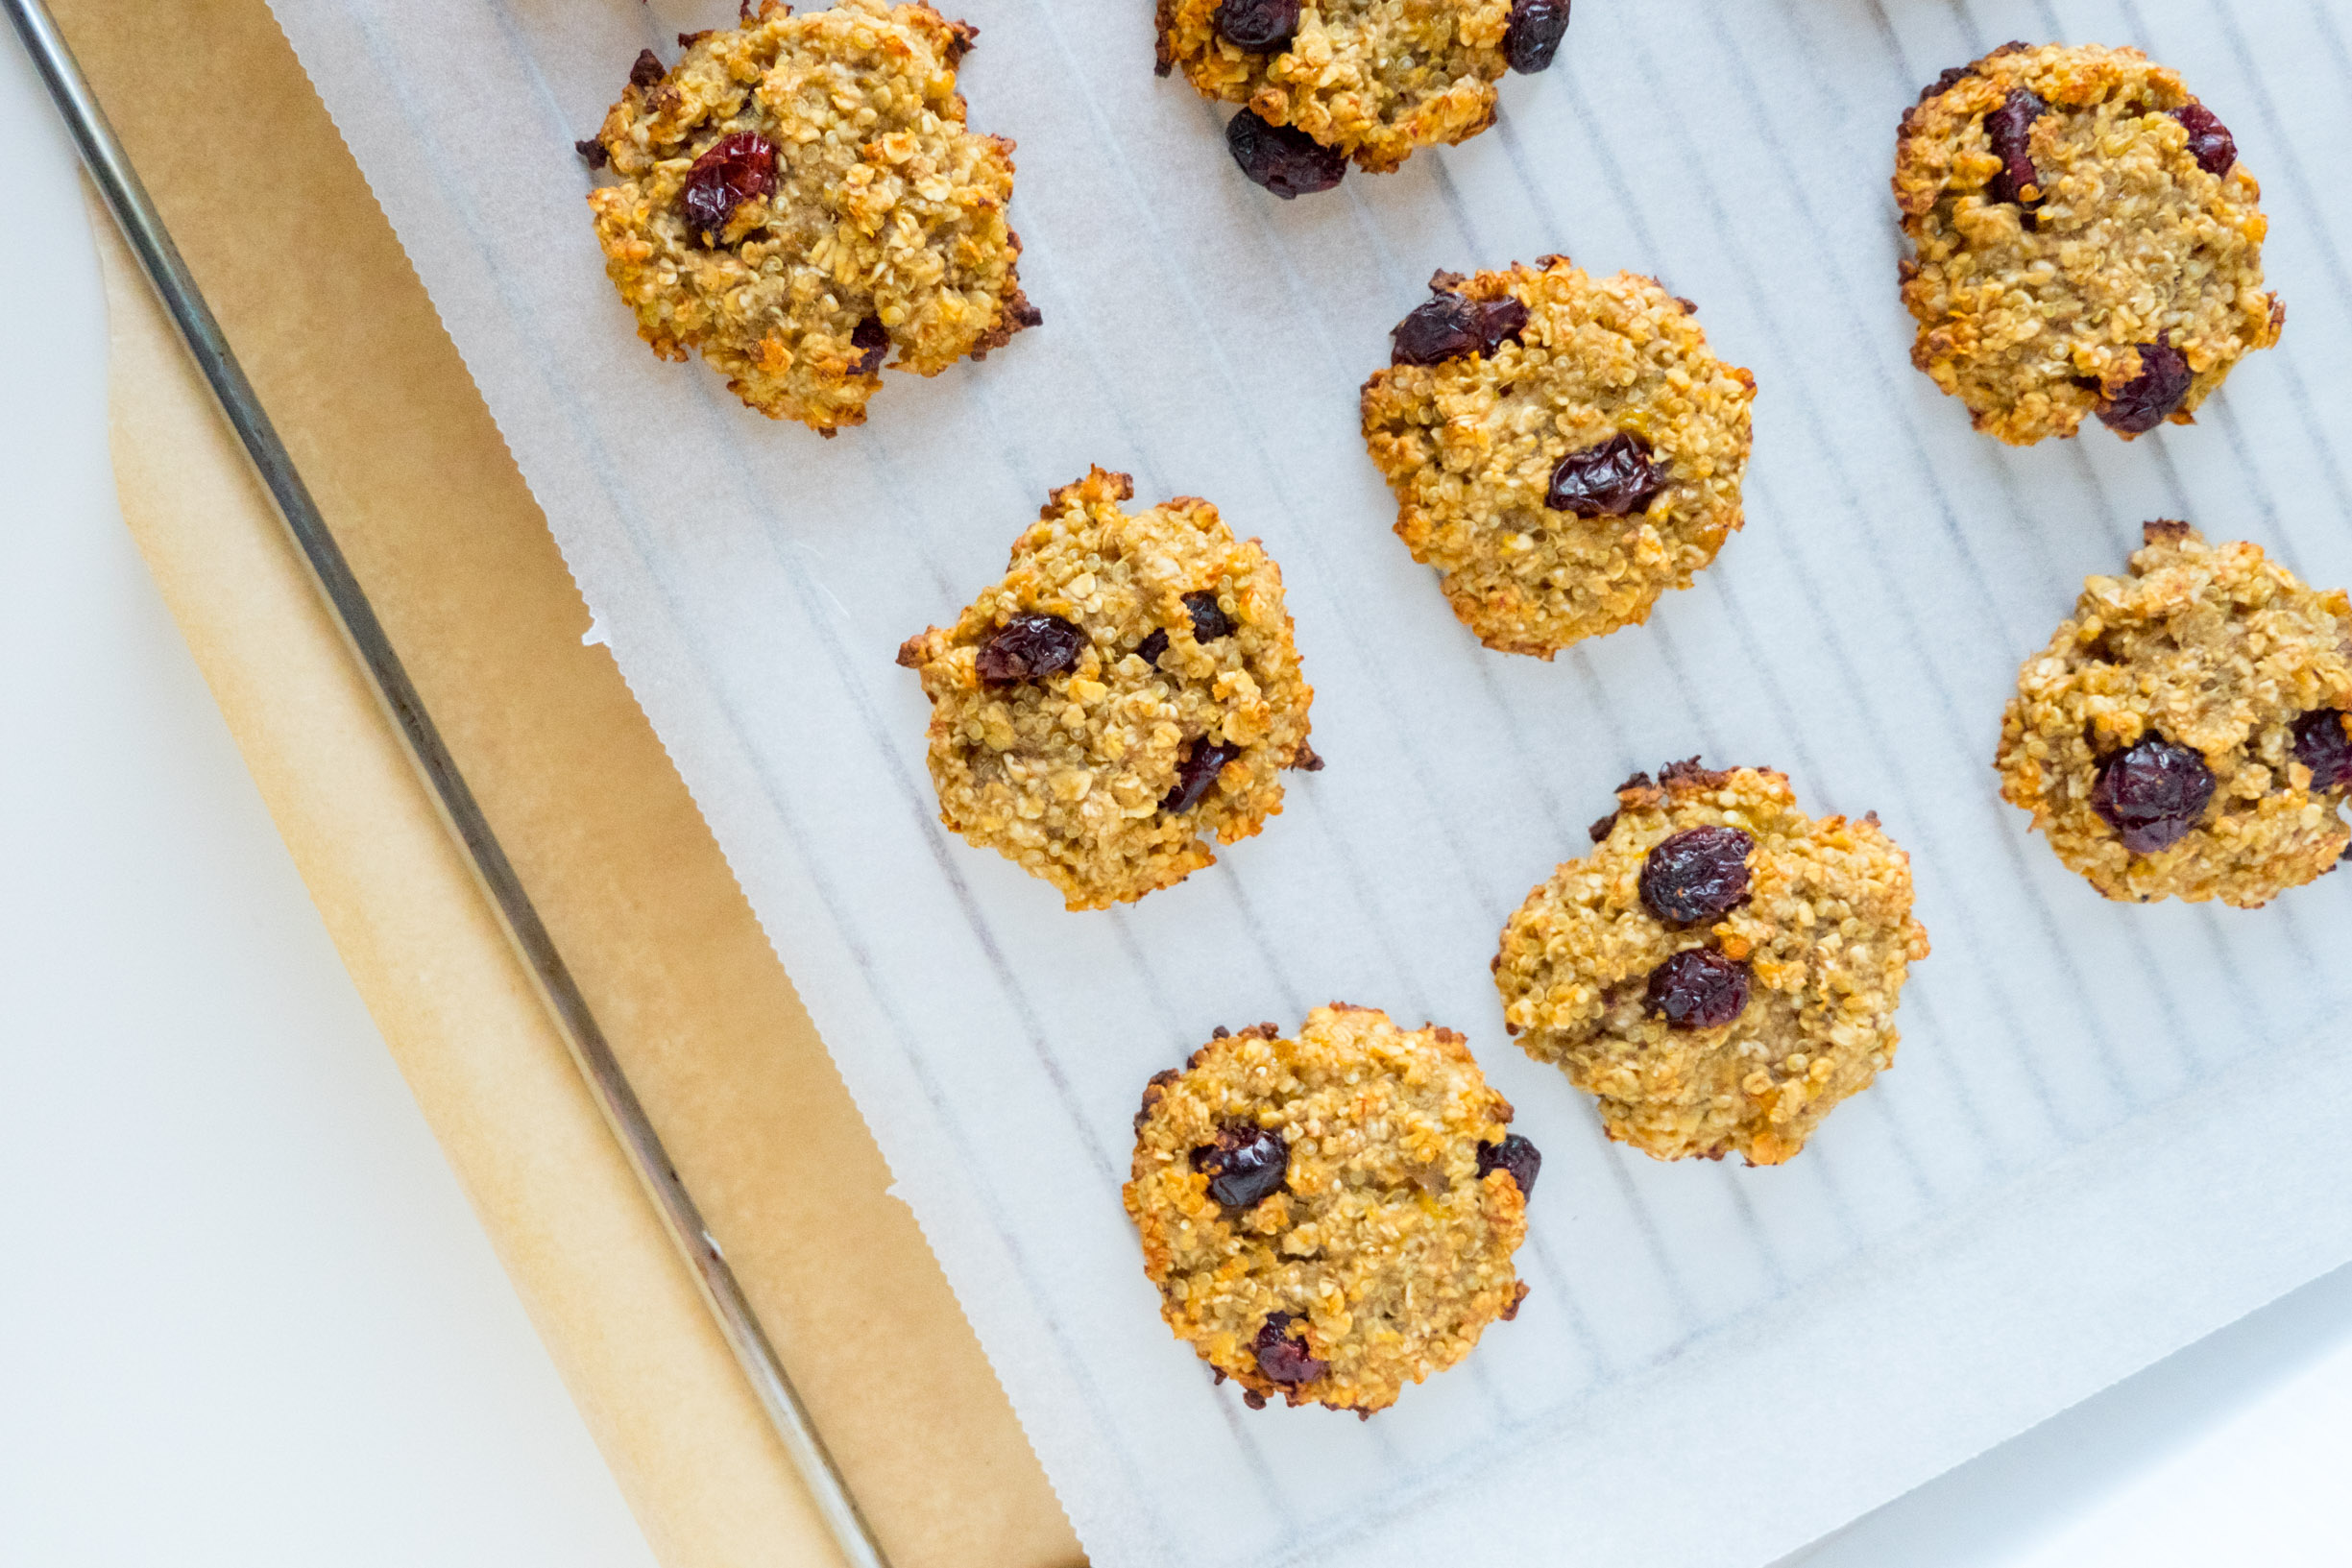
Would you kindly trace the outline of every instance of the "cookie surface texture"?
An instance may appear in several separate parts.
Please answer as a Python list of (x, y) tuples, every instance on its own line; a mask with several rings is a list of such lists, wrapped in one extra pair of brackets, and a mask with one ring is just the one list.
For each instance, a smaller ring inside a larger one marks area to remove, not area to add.
[[(2184, 523), (2151, 522), (2125, 576), (2088, 578), (2073, 615), (2024, 667), (2004, 716), (1997, 762), (2003, 798), (2029, 812), (2062, 861), (2109, 899), (2144, 902), (2171, 897), (2254, 907), (2334, 868), (2352, 837), (2340, 814), (2352, 785), (2352, 745), (2342, 716), (2352, 706), (2352, 605), (2342, 591), (2314, 591), (2250, 543), (2209, 544)], [(2128, 774), (2168, 756), (2188, 785), (2132, 790)]]
[[(1366, 446), (1398, 500), (1396, 530), (1416, 560), (1437, 567), (1457, 617), (1490, 648), (1548, 659), (1574, 642), (1644, 621), (1662, 591), (1687, 587), (1743, 520), (1741, 489), (1752, 441), (1753, 374), (1712, 355), (1691, 307), (1652, 279), (1628, 274), (1596, 280), (1563, 257), (1541, 257), (1536, 267), (1433, 278), (1433, 300), (1400, 325), (1393, 352), (1404, 358), (1370, 376), (1360, 396)], [(1453, 345), (1423, 340), (1415, 320), (1454, 302), (1526, 316), (1513, 336), (1485, 335), (1476, 346), (1434, 363), (1412, 363)]]
[(698, 350), (748, 407), (828, 433), (862, 422), (884, 363), (928, 376), (997, 346), (1040, 318), (1021, 293), (1016, 265), (1020, 248), (1005, 212), (1014, 184), (1011, 142), (969, 131), (955, 70), (974, 33), (924, 5), (850, 0), (797, 16), (772, 0), (740, 28), (696, 35), (667, 72), (648, 52), (585, 154), (617, 177), (589, 195), (608, 275), (638, 317), (640, 335), (666, 360)]
[[(1515, 1315), (1522, 1295), (1512, 1259), (1526, 1233), (1526, 1198), (1512, 1171), (1495, 1163), (1513, 1110), (1486, 1082), (1460, 1035), (1436, 1026), (1401, 1031), (1380, 1011), (1339, 1003), (1315, 1009), (1293, 1038), (1269, 1024), (1210, 1040), (1182, 1070), (1158, 1074), (1146, 1091), (1125, 1205), (1140, 1230), (1148, 1275), (1162, 1292), (1164, 1319), (1221, 1377), (1239, 1381), (1253, 1406), (1274, 1397), (1368, 1413), (1394, 1404), (1402, 1388), (1467, 1357), (1489, 1323)], [(1237, 1190), (1228, 1174), (1252, 1160), (1282, 1174), (1278, 1188), (1260, 1178)]]
[(1278, 567), (1255, 540), (1236, 541), (1213, 505), (1189, 496), (1130, 513), (1131, 480), (1101, 470), (1057, 492), (1014, 546), (1006, 576), (973, 602), (954, 624), (909, 639), (898, 663), (918, 671), (933, 707), (927, 758), (945, 824), (976, 845), (994, 849), (1059, 888), (1073, 910), (1133, 901), (1215, 861), (1210, 840), (1230, 844), (1254, 833), (1282, 808), (1282, 768), (1321, 766), (1307, 743), (1312, 689), (1303, 679)]
[(1462, 141), (1494, 123), (1497, 81), (1506, 70), (1505, 36), (1511, 21), (1511, 0), (1333, 0), (1302, 6), (1289, 39), (1261, 50), (1242, 49), (1220, 31), (1219, 14), (1226, 0), (1160, 0), (1156, 10), (1158, 68), (1162, 75), (1176, 67), (1204, 97), (1247, 106), (1270, 124), (1292, 126), (1325, 146), (1342, 151), (1368, 173), (1394, 170), (1418, 147)]
[(1596, 1097), (1607, 1134), (1662, 1160), (1738, 1154), (1755, 1166), (1792, 1159), (1830, 1111), (1890, 1065), (1898, 1040), (1893, 1018), (1909, 965), (1928, 954), (1927, 932), (1915, 918), (1908, 859), (1871, 817), (1812, 819), (1800, 811), (1783, 775), (1763, 769), (1705, 770), (1692, 761), (1634, 778), (1619, 792), (1617, 812), (1594, 827), (1595, 848), (1535, 888), (1505, 927), (1493, 971), (1509, 1029), (1531, 1057), (1562, 1067), (1573, 1085)]
[(2131, 49), (2012, 45), (1943, 76), (1903, 118), (1893, 184), (1912, 255), (1902, 264), (1902, 297), (1918, 324), (1913, 362), (1969, 409), (1976, 427), (2015, 446), (2073, 435), (2094, 414), (2128, 440), (2168, 421), (2185, 423), (2245, 354), (2277, 342), (2285, 307), (2263, 287), (2261, 193), (2226, 128), (2186, 89), (2179, 75)]

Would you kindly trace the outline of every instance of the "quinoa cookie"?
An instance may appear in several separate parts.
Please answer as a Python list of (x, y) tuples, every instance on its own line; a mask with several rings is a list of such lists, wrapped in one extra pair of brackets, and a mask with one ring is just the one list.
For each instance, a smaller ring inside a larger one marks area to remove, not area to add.
[[(1227, 132), (1230, 148), (1250, 178), (1286, 197), (1337, 183), (1348, 158), (1370, 173), (1394, 170), (1417, 147), (1463, 141), (1494, 123), (1497, 81), (1508, 68), (1529, 73), (1548, 68), (1568, 23), (1568, 0), (1157, 0), (1157, 74), (1178, 68), (1203, 96), (1246, 106)], [(1270, 178), (1261, 164), (1314, 162), (1317, 149), (1329, 153), (1321, 182), (1292, 185)]]
[(1436, 567), (1458, 617), (1491, 648), (1549, 659), (1566, 645), (1645, 620), (1661, 591), (1687, 587), (1743, 520), (1741, 487), (1750, 448), (1754, 375), (1711, 354), (1691, 304), (1652, 279), (1628, 274), (1596, 280), (1564, 257), (1544, 256), (1532, 268), (1433, 277), (1432, 295), (1393, 331), (1392, 361), (1361, 389), (1362, 429), (1370, 455), (1399, 501), (1395, 530), (1417, 561)]
[(1514, 1111), (1486, 1082), (1460, 1034), (1435, 1025), (1405, 1032), (1380, 1011), (1337, 1002), (1314, 1009), (1294, 1039), (1270, 1024), (1214, 1037), (1180, 1069), (1157, 1073), (1145, 1091), (1125, 1205), (1140, 1231), (1148, 1275), (1163, 1293), (1163, 1317), (1224, 1379), (1238, 1381), (1253, 1409), (1274, 1396), (1369, 1414), (1394, 1403), (1403, 1387), (1462, 1361), (1491, 1321), (1514, 1318), (1526, 1291), (1513, 1269), (1540, 1157), (1530, 1141), (1506, 1131)]
[(2342, 591), (2315, 591), (2249, 543), (2209, 545), (2184, 522), (2149, 522), (2127, 577), (2094, 576), (2046, 649), (2025, 663), (2003, 720), (1998, 761), (2003, 798), (2029, 812), (2062, 860), (2109, 899), (2145, 902), (2171, 897), (2254, 907), (2334, 868), (2352, 837), (2340, 813), (2352, 787), (2352, 604)]
[(1098, 470), (1054, 494), (1039, 519), (1014, 544), (1006, 577), (979, 597), (950, 629), (933, 628), (904, 643), (897, 662), (918, 671), (933, 707), (928, 760), (946, 826), (1055, 884), (1073, 910), (1134, 901), (1215, 861), (1209, 839), (1231, 843), (1254, 834), (1282, 808), (1281, 768), (1321, 766), (1307, 741), (1312, 689), (1303, 680), (1278, 568), (1255, 539), (1237, 542), (1211, 503), (1187, 496), (1129, 514), (1130, 478)]
[(609, 274), (657, 355), (679, 361), (697, 349), (746, 404), (773, 418), (798, 420), (827, 436), (861, 422), (886, 355), (897, 369), (933, 376), (967, 354), (977, 358), (1041, 318), (1021, 293), (1016, 267), (1020, 246), (1005, 216), (1014, 177), (1010, 141), (969, 132), (955, 71), (975, 32), (924, 5), (840, 0), (830, 9), (795, 17), (780, 0), (768, 0), (739, 29), (684, 36), (685, 54), (667, 71), (647, 50), (584, 157), (618, 179), (589, 195)]
[(1493, 967), (1508, 1027), (1531, 1057), (1561, 1066), (1575, 1086), (1596, 1096), (1607, 1135), (1662, 1160), (1739, 1154), (1754, 1166), (1792, 1159), (1830, 1111), (1890, 1065), (1898, 1040), (1893, 1015), (1910, 964), (1928, 955), (1928, 933), (1914, 917), (1909, 861), (1871, 816), (1812, 819), (1799, 810), (1783, 775), (1765, 769), (1706, 770), (1694, 760), (1632, 779), (1618, 792), (1618, 810), (1592, 827), (1593, 854), (1563, 864), (1507, 922)]
[(2132, 49), (2011, 43), (1968, 66), (1947, 71), (1902, 119), (1893, 185), (1914, 255), (1902, 264), (1903, 299), (1919, 325), (1913, 362), (1968, 407), (1976, 426), (2014, 446), (2072, 436), (2092, 413), (2127, 440), (2169, 421), (2184, 424), (2243, 356), (2278, 340), (2285, 306), (2262, 286), (2260, 189), (2220, 120), (2186, 90), (2178, 75)]

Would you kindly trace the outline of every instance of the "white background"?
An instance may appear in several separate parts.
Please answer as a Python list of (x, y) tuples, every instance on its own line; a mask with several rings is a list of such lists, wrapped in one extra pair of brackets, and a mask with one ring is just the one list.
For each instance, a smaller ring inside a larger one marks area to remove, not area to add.
[[(118, 520), (105, 451), (102, 304), (68, 153), (13, 46), (0, 45), (0, 142), (16, 154), (12, 238), (0, 265), (0, 1093), (10, 1113), (0, 1165), (0, 1563), (645, 1563), (645, 1550), (352, 990), (224, 731)], [(1801, 1558), (1809, 1568), (2342, 1563), (2348, 1554), (2327, 1509), (2352, 1458), (2352, 1276), (2332, 1276), (1869, 1518)]]

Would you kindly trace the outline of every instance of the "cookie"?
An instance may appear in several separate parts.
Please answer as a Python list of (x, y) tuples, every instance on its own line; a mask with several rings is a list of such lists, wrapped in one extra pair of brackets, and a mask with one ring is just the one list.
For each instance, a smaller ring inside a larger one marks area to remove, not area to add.
[(1532, 1058), (1561, 1066), (1575, 1086), (1596, 1097), (1607, 1134), (1661, 1160), (1740, 1154), (1753, 1166), (1792, 1159), (1830, 1111), (1890, 1065), (1898, 1040), (1893, 1018), (1910, 964), (1928, 955), (1928, 933), (1915, 918), (1908, 857), (1883, 832), (1875, 817), (1812, 819), (1799, 810), (1783, 775), (1764, 769), (1705, 770), (1693, 760), (1630, 780), (1618, 792), (1618, 809), (1590, 830), (1596, 848), (1534, 889), (1504, 929), (1493, 968), (1508, 1028)]
[(883, 365), (933, 376), (965, 355), (978, 358), (1042, 318), (1023, 296), (1016, 272), (1020, 244), (1006, 220), (1014, 176), (1010, 141), (969, 132), (955, 71), (975, 32), (923, 5), (849, 0), (796, 17), (781, 0), (767, 0), (741, 28), (687, 36), (682, 58), (666, 71), (648, 50), (584, 156), (618, 178), (589, 195), (609, 276), (638, 318), (641, 336), (666, 360), (698, 350), (748, 407), (831, 434), (862, 422)]
[(2170, 897), (2254, 907), (2334, 868), (2352, 837), (2340, 812), (2352, 789), (2352, 606), (2343, 591), (2315, 591), (2249, 543), (2209, 545), (2184, 522), (2149, 522), (2127, 577), (2089, 577), (2073, 615), (2020, 671), (2018, 689), (2004, 715), (1998, 758), (2003, 799), (2028, 811), (2062, 861), (2109, 899), (2146, 902)]
[[(1568, 22), (1569, 0), (1328, 0), (1302, 7), (1300, 0), (1157, 0), (1157, 74), (1178, 69), (1204, 97), (1246, 106), (1228, 130), (1228, 143), (1249, 177), (1286, 197), (1337, 183), (1347, 159), (1369, 172), (1394, 171), (1417, 147), (1466, 140), (1494, 123), (1497, 81), (1507, 68), (1527, 72), (1548, 68)], [(1267, 171), (1293, 166), (1313, 148), (1330, 150), (1321, 182), (1275, 181)]]
[(2186, 90), (2178, 75), (2132, 49), (2009, 44), (1971, 65), (1946, 72), (1902, 119), (1893, 185), (1913, 256), (1902, 263), (1902, 298), (1918, 323), (1913, 362), (1968, 407), (1976, 427), (2015, 446), (2072, 436), (2092, 413), (2127, 440), (2169, 421), (2185, 424), (2243, 355), (2278, 340), (2285, 308), (2263, 285), (2260, 190), (2220, 120)]
[(969, 606), (952, 628), (933, 628), (904, 643), (897, 662), (918, 671), (933, 707), (928, 759), (945, 824), (976, 845), (993, 848), (1060, 889), (1071, 909), (1107, 907), (1172, 884), (1215, 860), (1210, 839), (1229, 844), (1256, 833), (1282, 806), (1281, 769), (1321, 766), (1308, 743), (1311, 688), (1303, 680), (1278, 568), (1255, 539), (1238, 542), (1208, 501), (1185, 496), (1130, 514), (1131, 479), (1095, 468), (1085, 479), (1054, 492), (1038, 521), (1015, 542), (1006, 576)]
[(1391, 362), (1361, 389), (1362, 428), (1369, 451), (1399, 502), (1395, 530), (1418, 561), (1436, 567), (1458, 617), (1490, 648), (1548, 659), (1576, 641), (1645, 620), (1661, 591), (1687, 587), (1743, 520), (1741, 487), (1750, 449), (1754, 375), (1712, 355), (1690, 302), (1672, 296), (1656, 280), (1628, 274), (1596, 280), (1564, 257), (1545, 256), (1532, 269), (1434, 277), (1432, 295), (1394, 330)]
[(1461, 1035), (1438, 1026), (1402, 1031), (1381, 1011), (1338, 1002), (1313, 1010), (1294, 1039), (1268, 1023), (1231, 1034), (1223, 1028), (1180, 1069), (1156, 1074), (1144, 1094), (1125, 1204), (1140, 1232), (1148, 1276), (1162, 1292), (1164, 1319), (1218, 1374), (1238, 1381), (1253, 1409), (1274, 1396), (1370, 1414), (1394, 1403), (1403, 1387), (1464, 1359), (1491, 1321), (1513, 1318), (1526, 1292), (1513, 1266), (1540, 1157), (1530, 1141), (1506, 1132), (1514, 1111), (1486, 1082)]

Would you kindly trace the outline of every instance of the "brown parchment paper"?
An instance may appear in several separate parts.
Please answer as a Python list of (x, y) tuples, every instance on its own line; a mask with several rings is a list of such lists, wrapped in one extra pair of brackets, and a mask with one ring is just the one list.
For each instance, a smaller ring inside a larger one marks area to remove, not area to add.
[[(951, 1562), (1042, 1567), (1079, 1561), (1079, 1546), (910, 1215), (885, 1192), (888, 1173), (727, 867), (607, 655), (582, 645), (588, 619), (542, 520), (432, 308), (262, 0), (55, 0), (53, 9), (885, 1547), (904, 1568)], [(111, 228), (94, 209), (112, 319), (112, 441), (124, 513), (361, 992), (659, 1557), (667, 1565), (829, 1564), (838, 1559), (403, 755), (351, 662), (291, 544)]]

